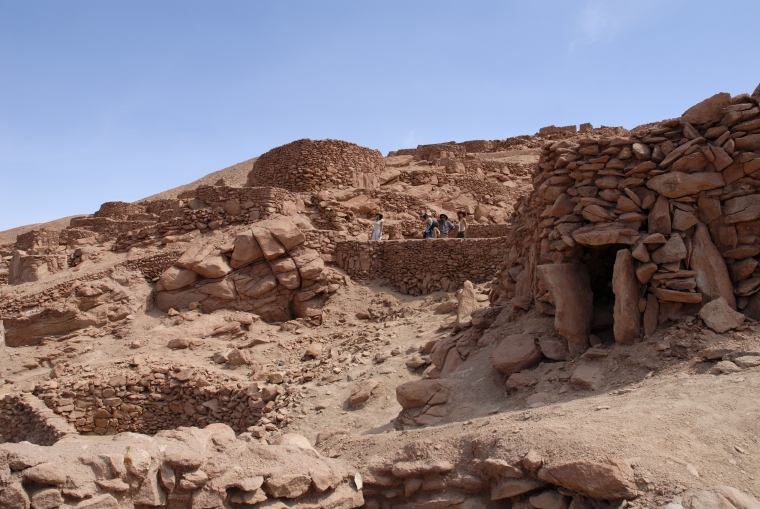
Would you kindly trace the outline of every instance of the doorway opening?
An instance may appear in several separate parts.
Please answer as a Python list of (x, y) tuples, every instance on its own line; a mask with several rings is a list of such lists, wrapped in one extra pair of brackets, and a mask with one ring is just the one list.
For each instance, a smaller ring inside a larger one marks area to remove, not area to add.
[(588, 270), (591, 288), (593, 295), (594, 318), (592, 322), (591, 331), (604, 343), (610, 344), (614, 342), (613, 320), (615, 297), (612, 287), (612, 283), (615, 260), (618, 250), (627, 248), (619, 243), (597, 247), (586, 247), (582, 260)]

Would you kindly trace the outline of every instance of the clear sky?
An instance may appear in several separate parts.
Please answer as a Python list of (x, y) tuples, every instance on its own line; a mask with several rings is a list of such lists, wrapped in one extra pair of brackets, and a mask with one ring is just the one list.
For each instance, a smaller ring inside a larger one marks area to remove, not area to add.
[(132, 201), (174, 187), (296, 139), (338, 138), (383, 151), (450, 140), (497, 139), (534, 133), (544, 125), (598, 124), (629, 127), (681, 114), (687, 107), (717, 92), (751, 93), (760, 81), (760, 4), (757, 0), (714, 2), (692, 0), (622, 1), (490, 1), (404, 0), (319, 1), (69, 0), (65, 1), (5, 0), (0, 2), (0, 230), (96, 210), (104, 201)]

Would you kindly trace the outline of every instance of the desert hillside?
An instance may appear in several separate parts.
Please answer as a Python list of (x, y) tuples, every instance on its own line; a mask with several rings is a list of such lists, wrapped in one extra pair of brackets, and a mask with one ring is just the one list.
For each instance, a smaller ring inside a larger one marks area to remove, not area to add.
[(132, 203), (107, 202), (95, 213), (0, 232), (0, 509), (263, 508), (407, 509), (758, 508), (760, 460), (758, 438), (760, 366), (760, 87), (748, 95), (715, 94), (680, 116), (633, 128), (547, 127), (531, 136), (422, 145), (387, 153), (338, 140), (298, 140), (195, 181)]

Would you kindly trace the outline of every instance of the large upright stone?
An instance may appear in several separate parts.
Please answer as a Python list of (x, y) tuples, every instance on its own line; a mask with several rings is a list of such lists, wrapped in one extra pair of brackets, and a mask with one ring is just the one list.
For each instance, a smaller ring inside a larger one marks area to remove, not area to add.
[(680, 119), (682, 125), (686, 123), (695, 124), (703, 124), (720, 121), (724, 115), (723, 108), (731, 104), (731, 95), (727, 93), (718, 93), (711, 97), (704, 100), (685, 111)]
[(458, 293), (456, 328), (461, 329), (468, 327), (472, 324), (472, 313), (477, 307), (477, 302), (473, 284), (469, 280), (464, 282), (462, 290)]
[(712, 241), (707, 227), (700, 222), (696, 227), (692, 240), (693, 250), (690, 262), (691, 268), (697, 273), (696, 278), (698, 291), (704, 295), (703, 302), (709, 302), (722, 296), (732, 309), (736, 309), (736, 303), (731, 282), (725, 260)]
[(695, 173), (669, 172), (653, 177), (646, 182), (647, 187), (669, 198), (679, 198), (684, 196), (697, 194), (701, 191), (716, 189), (725, 186), (725, 181), (723, 175), (717, 172), (701, 172)]
[(669, 209), (669, 200), (661, 194), (656, 201), (652, 209), (649, 214), (648, 223), (648, 231), (650, 234), (655, 233), (660, 233), (664, 235), (668, 235), (671, 233), (672, 229), (671, 217)]
[(593, 293), (590, 286), (588, 271), (585, 265), (579, 264), (552, 264), (536, 266), (538, 271), (549, 291), (555, 304), (555, 317), (554, 326), (558, 333), (567, 340), (568, 348), (571, 358), (580, 355), (589, 347), (588, 338), (593, 318)]
[(638, 303), (640, 292), (640, 284), (636, 275), (634, 259), (628, 249), (621, 249), (617, 252), (613, 272), (612, 287), (615, 295), (614, 314), (614, 321), (613, 328), (615, 340), (620, 343), (632, 343), (639, 338), (641, 331), (641, 314), (638, 308)]

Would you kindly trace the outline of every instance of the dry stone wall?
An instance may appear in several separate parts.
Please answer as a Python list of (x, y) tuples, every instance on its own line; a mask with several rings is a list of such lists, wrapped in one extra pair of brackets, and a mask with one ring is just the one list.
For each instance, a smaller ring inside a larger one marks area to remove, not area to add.
[(319, 140), (301, 139), (271, 150), (257, 159), (248, 177), (248, 185), (252, 187), (263, 186), (279, 187), (294, 191), (307, 192), (343, 186), (347, 187), (368, 188), (377, 187), (377, 175), (385, 169), (384, 159), (379, 151), (366, 148), (348, 142), (337, 140)]
[(56, 414), (34, 395), (22, 393), (12, 393), (0, 398), (0, 443), (7, 442), (16, 443), (24, 441), (39, 445), (48, 446), (53, 444), (67, 435), (77, 434), (77, 430)]
[[(133, 367), (115, 365), (111, 368), (94, 372), (81, 372), (73, 376), (62, 376), (54, 381), (38, 386), (34, 394), (79, 433), (104, 435), (128, 431), (153, 435), (162, 430), (175, 429), (180, 426), (205, 426), (212, 423), (225, 423), (239, 433), (257, 425), (262, 430), (269, 424), (275, 429), (290, 422), (293, 397), (282, 385), (242, 382), (222, 376), (212, 371), (193, 367), (140, 363)], [(243, 350), (241, 356), (245, 357), (248, 353)]]
[(511, 224), (490, 224), (486, 225), (472, 224), (467, 227), (467, 238), (493, 238), (506, 237), (511, 230)]
[[(653, 332), (659, 324), (688, 315), (708, 316), (716, 305), (734, 327), (742, 321), (732, 309), (739, 309), (752, 318), (760, 319), (760, 192), (760, 86), (753, 95), (718, 94), (689, 109), (682, 117), (638, 128), (625, 137), (588, 137), (545, 143), (534, 179), (534, 191), (517, 204), (507, 245), (511, 247), (507, 263), (501, 268), (491, 296), (495, 305), (517, 298), (517, 306), (524, 307), (533, 299), (538, 310), (555, 316), (555, 327), (581, 350), (585, 348), (591, 320), (599, 316), (598, 298), (610, 284), (615, 298), (608, 294), (616, 341), (627, 343)], [(595, 313), (588, 313), (562, 288), (588, 286), (588, 295), (594, 294)], [(704, 306), (722, 297), (723, 303)]]
[(223, 186), (205, 186), (179, 195), (179, 199), (169, 206), (169, 200), (145, 204), (148, 210), (155, 208), (161, 211), (158, 219), (149, 224), (142, 224), (137, 228), (130, 228), (118, 236), (114, 248), (118, 251), (127, 250), (133, 247), (155, 244), (160, 239), (164, 242), (171, 242), (177, 236), (196, 231), (205, 232), (217, 230), (234, 224), (247, 224), (279, 214), (286, 213), (303, 206), (303, 201), (299, 196), (282, 189), (267, 187), (254, 187), (238, 188)]
[(337, 262), (350, 276), (362, 279), (382, 277), (391, 282), (401, 293), (413, 295), (428, 294), (438, 290), (453, 291), (467, 280), (477, 283), (487, 282), (493, 278), (505, 255), (504, 239), (428, 239), (424, 240), (384, 241), (347, 241), (338, 245)]

